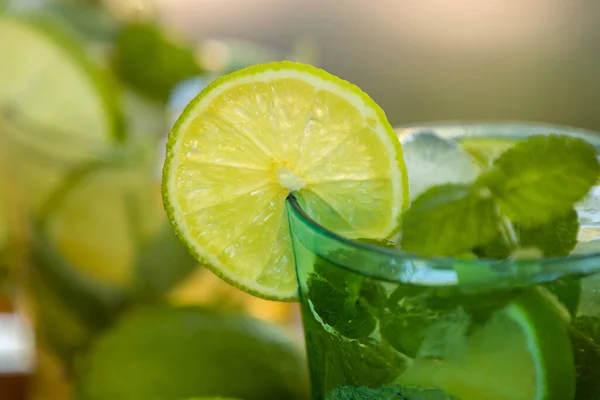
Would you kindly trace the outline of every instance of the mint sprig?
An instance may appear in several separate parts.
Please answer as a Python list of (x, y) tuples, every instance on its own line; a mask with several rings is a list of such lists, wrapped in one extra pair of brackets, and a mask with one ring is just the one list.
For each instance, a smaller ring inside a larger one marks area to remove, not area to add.
[(540, 225), (567, 214), (573, 207), (575, 203), (583, 198), (594, 184), (600, 171), (595, 148), (584, 140), (564, 135), (550, 135), (546, 136), (534, 136), (518, 142), (494, 161), (490, 170), (480, 176), (476, 184), (488, 188), (501, 210), (512, 222), (528, 227)]
[(516, 254), (525, 249), (537, 249), (541, 255), (548, 257), (568, 255), (577, 242), (578, 223), (574, 205), (588, 193), (595, 183), (600, 170), (596, 149), (584, 140), (564, 135), (532, 136), (518, 142), (495, 160), (489, 170), (480, 175), (473, 184), (449, 184), (432, 187), (416, 199), (403, 216), (400, 244), (403, 250), (425, 256), (455, 256), (470, 252), (482, 258), (505, 258)]
[(424, 256), (452, 256), (462, 254), (493, 239), (497, 233), (500, 220), (493, 200), (488, 192), (472, 185), (462, 184), (445, 184), (430, 188), (417, 198), (403, 217), (402, 227), (401, 248)]

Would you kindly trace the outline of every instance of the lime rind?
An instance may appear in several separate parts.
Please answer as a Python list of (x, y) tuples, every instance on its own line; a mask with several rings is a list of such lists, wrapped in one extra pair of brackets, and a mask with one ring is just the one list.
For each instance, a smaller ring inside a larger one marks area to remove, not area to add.
[(261, 82), (267, 82), (274, 78), (284, 78), (289, 77), (278, 73), (288, 71), (293, 74), (292, 78), (299, 78), (319, 89), (339, 93), (341, 88), (345, 93), (344, 100), (365, 113), (364, 117), (378, 137), (387, 146), (387, 150), (394, 153), (393, 159), (396, 165), (391, 170), (391, 180), (401, 183), (393, 185), (393, 198), (400, 201), (393, 203), (391, 213), (393, 217), (385, 231), (380, 233), (382, 238), (392, 236), (399, 230), (400, 214), (408, 205), (408, 179), (404, 169), (402, 149), (392, 127), (387, 120), (383, 111), (369, 96), (354, 85), (313, 66), (287, 61), (252, 66), (219, 78), (212, 82), (194, 99), (187, 106), (169, 134), (166, 149), (166, 156), (163, 171), (163, 200), (168, 217), (180, 239), (185, 242), (191, 252), (200, 262), (225, 281), (255, 296), (267, 299), (285, 301), (295, 301), (297, 297), (297, 287), (286, 291), (258, 284), (255, 280), (242, 278), (223, 266), (215, 256), (198, 245), (194, 240), (190, 240), (191, 233), (183, 218), (184, 212), (176, 202), (175, 186), (172, 182), (172, 171), (176, 171), (180, 164), (178, 157), (183, 135), (189, 125), (210, 102), (227, 89), (239, 84)]
[(400, 384), (421, 387), (436, 387), (458, 398), (468, 400), (484, 398), (492, 400), (516, 399), (529, 400), (562, 400), (574, 398), (575, 384), (575, 370), (572, 350), (567, 329), (570, 319), (569, 313), (549, 290), (536, 286), (522, 292), (503, 308), (495, 312), (485, 324), (470, 334), (457, 335), (451, 334), (444, 338), (438, 336), (444, 332), (450, 332), (454, 325), (447, 326), (430, 338), (434, 344), (441, 340), (444, 346), (430, 347), (439, 351), (439, 347), (448, 351), (439, 358), (417, 358), (405, 373), (399, 379)]

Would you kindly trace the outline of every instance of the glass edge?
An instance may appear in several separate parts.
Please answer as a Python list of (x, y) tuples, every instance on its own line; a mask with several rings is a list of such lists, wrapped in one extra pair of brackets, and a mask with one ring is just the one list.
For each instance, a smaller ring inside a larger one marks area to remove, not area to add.
[(286, 201), (295, 215), (308, 227), (316, 234), (326, 236), (330, 239), (356, 250), (372, 252), (386, 255), (393, 258), (414, 261), (425, 262), (434, 264), (451, 266), (458, 263), (464, 266), (473, 265), (506, 263), (507, 261), (517, 266), (522, 265), (529, 265), (533, 263), (545, 265), (586, 261), (596, 258), (600, 258), (600, 252), (572, 255), (561, 257), (531, 258), (525, 258), (516, 260), (504, 259), (461, 259), (450, 257), (424, 257), (413, 253), (409, 253), (397, 250), (380, 247), (373, 245), (346, 238), (328, 229), (317, 222), (313, 219), (305, 212), (297, 201), (296, 194), (292, 192), (287, 197)]

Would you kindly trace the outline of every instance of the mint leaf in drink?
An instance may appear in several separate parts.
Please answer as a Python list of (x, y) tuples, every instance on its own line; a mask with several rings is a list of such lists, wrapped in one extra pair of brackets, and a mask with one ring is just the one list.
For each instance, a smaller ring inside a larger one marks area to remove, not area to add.
[(414, 313), (406, 312), (406, 314), (399, 314), (392, 312), (385, 313), (381, 321), (380, 333), (385, 340), (396, 350), (406, 355), (411, 358), (415, 358), (426, 335), (427, 330), (437, 317), (437, 313), (427, 310), (420, 310)]
[(403, 216), (402, 227), (401, 247), (404, 251), (416, 253), (423, 256), (450, 256), (459, 255), (469, 251), (492, 240), (497, 234), (500, 221), (493, 199), (489, 196), (489, 192), (478, 187), (464, 184), (445, 184), (440, 186), (435, 186), (429, 189), (415, 200)]
[[(353, 382), (357, 382), (370, 387), (376, 387), (394, 381), (407, 366), (407, 360), (400, 357), (390, 348), (385, 348), (371, 339), (354, 340), (346, 338), (334, 332), (327, 330), (316, 320), (311, 317), (304, 320), (307, 346), (312, 358), (317, 361), (313, 364), (313, 387), (323, 387), (326, 393), (337, 387), (347, 385)], [(308, 308), (302, 312), (311, 312)]]
[(401, 395), (407, 400), (456, 400), (455, 398), (449, 395), (438, 389), (420, 388), (401, 387), (400, 390)]
[(571, 209), (568, 213), (543, 224), (528, 228), (523, 227), (518, 224), (511, 224), (500, 228), (505, 229), (490, 242), (473, 250), (479, 258), (494, 259), (500, 259), (507, 258), (515, 254), (516, 250), (525, 250), (529, 249), (538, 250), (545, 257), (560, 257), (569, 255), (576, 245), (579, 228), (578, 216), (575, 210)]
[(364, 386), (357, 387), (353, 386), (349, 386), (339, 387), (335, 389), (327, 396), (326, 400), (455, 400), (454, 398), (437, 389), (415, 388), (406, 388), (396, 385), (387, 385), (377, 388), (371, 388)]
[(368, 306), (367, 300), (359, 296), (359, 293), (354, 293), (340, 290), (316, 275), (312, 275), (309, 279), (308, 283), (309, 299), (313, 304), (314, 310), (323, 321), (325, 323), (329, 325), (342, 335), (349, 338), (365, 338), (374, 330), (377, 322)]
[(595, 182), (600, 169), (595, 148), (584, 140), (564, 135), (549, 135), (545, 136), (533, 136), (517, 143), (494, 161), (490, 170), (480, 176), (475, 184), (489, 188), (501, 211), (513, 222), (527, 228), (545, 223), (569, 213), (576, 202), (583, 198)]
[(527, 228), (522, 228), (517, 226), (517, 233), (519, 240), (520, 247), (524, 249), (529, 248), (535, 248), (540, 249), (544, 257), (559, 257), (569, 255), (578, 242), (577, 237), (579, 229), (578, 214), (573, 208), (564, 215), (538, 226)]
[(424, 339), (428, 328), (437, 318), (439, 313), (431, 309), (428, 303), (429, 299), (429, 295), (433, 291), (426, 288), (421, 288), (413, 285), (399, 284), (397, 288), (391, 294), (387, 304), (387, 310), (383, 313), (380, 323), (380, 332), (383, 338), (397, 351), (411, 358), (415, 358)]
[(327, 400), (408, 400), (400, 394), (400, 386), (385, 386), (375, 389), (364, 386), (357, 387), (353, 386), (345, 386), (343, 387), (339, 387), (330, 392), (326, 399)]
[(600, 318), (588, 316), (580, 316), (573, 320), (569, 328), (569, 333), (572, 344), (576, 370), (577, 374), (575, 400), (586, 400), (595, 398), (600, 391), (600, 380), (598, 380), (598, 371), (600, 368)]

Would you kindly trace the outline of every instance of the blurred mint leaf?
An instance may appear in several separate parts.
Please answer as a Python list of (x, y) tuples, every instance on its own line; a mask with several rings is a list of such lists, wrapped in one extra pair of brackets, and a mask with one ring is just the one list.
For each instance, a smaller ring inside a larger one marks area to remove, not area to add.
[(598, 370), (600, 370), (600, 318), (588, 316), (582, 316), (575, 318), (569, 328), (569, 332), (572, 344), (576, 370), (576, 389), (575, 400), (586, 400), (594, 398), (600, 393), (600, 381), (598, 378)]
[(203, 72), (194, 55), (193, 49), (185, 43), (176, 41), (168, 37), (165, 31), (154, 25), (140, 22), (134, 22), (124, 27), (117, 35), (114, 52), (113, 64), (116, 73), (122, 81), (128, 84), (142, 94), (154, 100), (166, 102), (172, 90), (176, 84), (186, 79), (198, 75)]
[(568, 213), (541, 225), (529, 228), (524, 228), (516, 227), (519, 243), (521, 248), (536, 248), (542, 251), (544, 257), (560, 257), (569, 255), (578, 242), (577, 237), (579, 229), (579, 225), (577, 212), (572, 208)]
[(401, 247), (404, 251), (413, 252), (423, 256), (450, 256), (462, 254), (490, 241), (497, 235), (500, 222), (493, 199), (485, 191), (473, 186), (462, 184), (445, 184), (440, 186), (434, 186), (418, 197), (404, 214), (402, 221), (402, 228)]
[(477, 184), (487, 187), (491, 192), (502, 213), (512, 221), (526, 228), (543, 224), (569, 213), (576, 202), (583, 198), (595, 182), (600, 169), (595, 148), (584, 140), (564, 135), (549, 135), (547, 136), (534, 136), (518, 142), (494, 161), (492, 168), (478, 178)]

